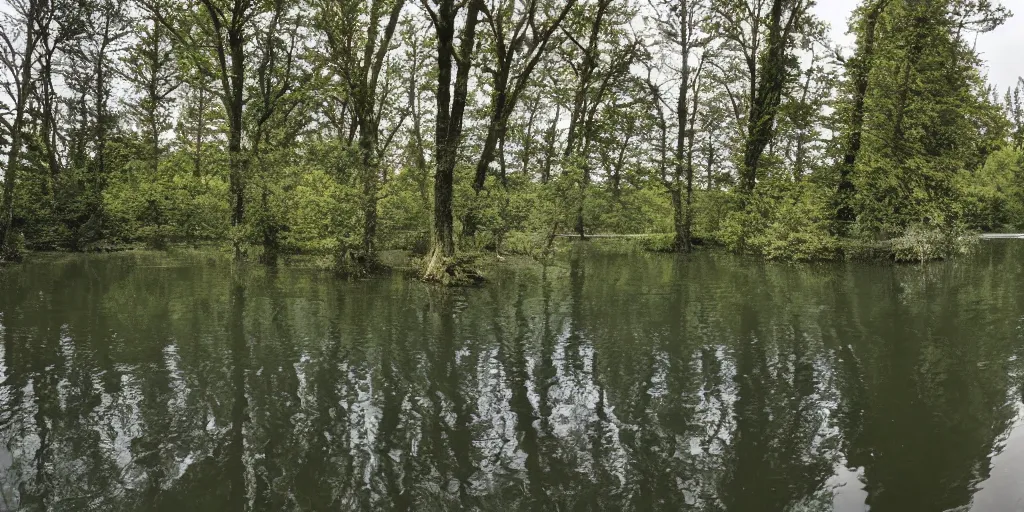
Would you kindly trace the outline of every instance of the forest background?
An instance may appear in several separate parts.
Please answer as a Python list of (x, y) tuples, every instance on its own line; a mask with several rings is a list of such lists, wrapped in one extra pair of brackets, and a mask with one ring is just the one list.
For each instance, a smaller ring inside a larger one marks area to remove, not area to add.
[(863, 0), (852, 10), (845, 44), (839, 44), (811, 0), (5, 0), (0, 9), (0, 159), (0, 260), (17, 260), (26, 249), (83, 251), (139, 245), (214, 244), (230, 247), (236, 257), (273, 264), (283, 253), (329, 255), (339, 270), (359, 273), (376, 268), (381, 250), (404, 249), (419, 255), (424, 278), (457, 281), (468, 257), (483, 251), (541, 255), (557, 232), (647, 234), (636, 242), (645, 249), (685, 252), (702, 243), (773, 259), (812, 260), (860, 257), (925, 260), (965, 251), (975, 232), (1024, 229), (1024, 80), (1002, 90), (991, 84), (976, 42), (1011, 19), (1011, 11), (991, 0)]

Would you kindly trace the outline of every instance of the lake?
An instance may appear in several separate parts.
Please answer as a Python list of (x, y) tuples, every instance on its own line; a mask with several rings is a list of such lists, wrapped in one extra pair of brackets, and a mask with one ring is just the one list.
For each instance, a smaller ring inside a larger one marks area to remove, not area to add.
[(400, 277), (345, 282), (315, 270), (233, 265), (214, 255), (141, 253), (98, 255), (34, 255), (24, 264), (0, 269), (0, 510), (412, 510), (1001, 511), (1024, 510), (1024, 241), (986, 241), (973, 256), (923, 266), (771, 264), (729, 255), (610, 255), (582, 249), (551, 266), (508, 270), (480, 288), (447, 290)]

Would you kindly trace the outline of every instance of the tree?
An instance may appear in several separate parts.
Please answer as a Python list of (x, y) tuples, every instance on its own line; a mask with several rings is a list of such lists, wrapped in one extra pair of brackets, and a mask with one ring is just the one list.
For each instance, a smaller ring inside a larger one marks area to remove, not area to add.
[[(662, 163), (660, 177), (670, 195), (674, 214), (675, 237), (673, 245), (677, 251), (687, 252), (691, 251), (692, 207), (694, 176), (694, 152), (696, 119), (700, 103), (701, 81), (707, 52), (700, 49), (707, 44), (707, 37), (700, 33), (700, 25), (707, 12), (707, 7), (699, 0), (681, 0), (661, 8), (664, 16), (656, 19), (663, 44), (667, 44), (665, 59), (675, 64), (663, 66), (674, 71), (670, 80), (676, 82), (674, 113), (676, 132), (671, 174), (666, 171), (666, 164)], [(655, 102), (660, 127), (667, 129), (665, 115), (660, 109), (668, 106), (667, 95), (662, 92), (662, 85), (656, 84), (649, 69), (647, 83)], [(699, 52), (697, 66), (691, 66), (691, 57)], [(660, 144), (664, 145), (668, 142), (663, 139)]]
[(789, 71), (796, 35), (812, 23), (807, 13), (811, 3), (806, 0), (732, 0), (714, 3), (715, 28), (722, 32), (729, 44), (739, 52), (746, 73), (745, 124), (742, 165), (739, 178), (739, 189), (746, 194), (753, 192), (758, 176), (758, 170), (762, 156), (772, 139), (777, 114), (785, 86), (791, 78)]
[[(254, 70), (246, 99), (253, 104), (247, 109), (245, 121), (249, 139), (247, 170), (259, 190), (259, 210), (250, 223), (259, 236), (262, 249), (260, 261), (271, 266), (276, 264), (281, 249), (280, 232), (287, 227), (271, 205), (276, 188), (272, 185), (285, 161), (279, 150), (295, 143), (298, 134), (308, 122), (305, 115), (295, 115), (297, 109), (309, 103), (302, 93), (302, 85), (308, 82), (310, 73), (299, 66), (299, 31), (303, 24), (301, 16), (294, 11), (295, 4), (288, 0), (275, 0), (265, 8), (264, 15), (257, 20), (254, 38), (258, 43), (255, 49)], [(284, 151), (283, 155), (290, 155), (291, 151)]]
[(21, 163), (23, 144), (23, 131), (26, 120), (26, 112), (30, 94), (33, 89), (33, 67), (40, 38), (40, 22), (44, 17), (43, 0), (25, 0), (11, 4), (14, 13), (4, 13), (0, 33), (3, 45), (0, 49), (0, 62), (13, 80), (3, 88), (13, 103), (13, 112), (8, 111), (0, 118), (10, 138), (4, 181), (3, 195), (0, 199), (0, 261), (19, 258), (19, 249), (15, 242), (13, 230), (15, 188)]
[(138, 100), (129, 106), (130, 115), (141, 128), (146, 145), (150, 171), (155, 176), (158, 171), (163, 149), (161, 145), (161, 137), (171, 127), (170, 114), (174, 99), (172, 95), (181, 84), (176, 60), (171, 45), (171, 40), (164, 27), (156, 16), (151, 14), (137, 27), (138, 39), (123, 58), (124, 76), (133, 86), (139, 95)]
[(597, 125), (597, 116), (621, 81), (629, 81), (631, 66), (639, 54), (642, 41), (638, 38), (632, 39), (614, 28), (632, 19), (632, 14), (616, 5), (616, 0), (598, 0), (591, 10), (583, 5), (574, 22), (588, 36), (582, 42), (572, 35), (573, 30), (566, 30), (572, 52), (565, 57), (575, 79), (575, 85), (568, 124), (564, 152), (562, 156), (563, 164), (579, 174), (577, 185), (579, 193), (576, 204), (575, 231), (581, 238), (585, 237), (584, 212), (587, 190), (591, 180), (590, 155)]
[[(511, 117), (525, 89), (530, 85), (532, 73), (545, 54), (549, 42), (575, 4), (575, 0), (565, 0), (562, 4), (542, 5), (536, 0), (525, 2), (518, 0), (490, 0), (484, 4), (483, 14), (489, 29), (489, 51), (484, 53), (492, 59), (480, 64), (491, 77), (490, 103), (487, 109), (487, 131), (476, 166), (473, 188), (477, 195), (484, 189), (488, 170), (495, 158), (495, 151), (499, 144), (503, 148)], [(475, 235), (477, 220), (472, 207), (467, 214), (463, 228), (466, 236)], [(538, 19), (540, 14), (547, 14), (546, 19)], [(543, 9), (549, 13), (538, 13)]]
[(1008, 88), (1004, 98), (1004, 104), (1007, 111), (1007, 116), (1011, 124), (1011, 142), (1018, 151), (1024, 151), (1024, 78), (1018, 78), (1018, 82), (1012, 90)]
[(75, 155), (71, 163), (73, 174), (64, 186), (72, 192), (61, 203), (60, 209), (66, 211), (65, 222), (70, 232), (71, 247), (78, 249), (85, 248), (104, 239), (107, 231), (103, 194), (112, 173), (110, 145), (119, 127), (120, 115), (116, 102), (112, 102), (113, 87), (120, 55), (125, 49), (125, 40), (130, 33), (126, 0), (98, 0), (79, 4), (77, 12), (81, 25), (81, 31), (77, 37), (69, 39), (63, 50), (71, 64), (65, 69), (63, 78), (74, 99), (73, 111), (77, 112), (79, 123), (76, 132), (69, 134)]
[(890, 0), (877, 0), (855, 13), (851, 24), (856, 23), (857, 44), (855, 56), (846, 62), (847, 72), (850, 76), (853, 87), (847, 141), (838, 179), (836, 220), (841, 223), (851, 223), (854, 219), (854, 211), (850, 203), (855, 190), (851, 177), (861, 147), (865, 102), (874, 57), (876, 32), (879, 19)]
[(212, 83), (201, 74), (185, 81), (184, 85), (180, 90), (182, 107), (176, 125), (177, 146), (179, 151), (187, 152), (190, 156), (192, 177), (200, 178), (208, 174), (209, 156), (223, 149), (222, 141), (226, 139), (224, 125), (226, 121), (222, 104), (218, 104)]
[(232, 237), (235, 259), (242, 258), (241, 231), (245, 213), (246, 176), (249, 162), (243, 148), (246, 71), (246, 45), (251, 42), (255, 30), (254, 21), (259, 12), (258, 7), (252, 0), (200, 0), (200, 13), (179, 12), (180, 6), (165, 7), (155, 3), (143, 4), (147, 11), (165, 26), (186, 54), (183, 59), (198, 71), (219, 83), (218, 95), (224, 106), (227, 119), (227, 142), (231, 199), (231, 224), (235, 231)]
[[(454, 229), (452, 208), (454, 175), (462, 133), (470, 71), (473, 63), (476, 30), (482, 6), (482, 0), (469, 0), (465, 6), (465, 17), (460, 34), (461, 43), (455, 47), (456, 24), (463, 6), (452, 0), (435, 0), (436, 9), (431, 7), (429, 0), (422, 0), (423, 6), (429, 16), (436, 35), (438, 69), (437, 74), (435, 136), (435, 163), (433, 224), (430, 253), (427, 258), (423, 277), (428, 280), (447, 281), (453, 276), (452, 259), (455, 255)], [(453, 61), (455, 65), (454, 84), (452, 72)]]
[(978, 58), (965, 32), (991, 30), (1006, 18), (1005, 10), (996, 8), (975, 12), (962, 11), (959, 3), (946, 0), (930, 0), (923, 2), (893, 2), (881, 13), (876, 30), (874, 55), (864, 107), (863, 141), (857, 158), (853, 181), (857, 191), (857, 219), (862, 228), (877, 233), (898, 232), (913, 224), (947, 224), (956, 220), (948, 215), (956, 198), (955, 176), (959, 173), (976, 169), (983, 164), (991, 146), (987, 139), (1001, 140), (1006, 131), (996, 125), (1003, 119), (985, 91), (977, 67)]
[(384, 98), (377, 99), (380, 92), (378, 86), (405, 1), (399, 0), (337, 1), (328, 0), (321, 6), (319, 25), (325, 36), (330, 50), (332, 70), (344, 83), (358, 138), (363, 198), (363, 213), (362, 258), (364, 264), (374, 264), (376, 259), (377, 205), (381, 178), (380, 157), (382, 143), (380, 135)]

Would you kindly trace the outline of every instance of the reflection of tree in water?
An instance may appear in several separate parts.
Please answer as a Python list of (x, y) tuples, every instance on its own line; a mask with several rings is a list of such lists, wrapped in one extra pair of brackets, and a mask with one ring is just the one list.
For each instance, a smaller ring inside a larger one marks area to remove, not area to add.
[[(613, 377), (608, 382), (620, 424), (620, 438), (629, 453), (623, 498), (631, 509), (782, 510), (797, 503), (817, 503), (828, 496), (823, 487), (835, 456), (835, 434), (830, 434), (821, 407), (830, 393), (821, 373), (821, 350), (803, 330), (801, 312), (787, 307), (759, 311), (747, 305), (749, 301), (773, 303), (773, 297), (750, 294), (762, 283), (736, 282), (727, 287), (706, 289), (695, 286), (700, 275), (715, 271), (701, 261), (653, 268), (632, 267), (636, 274), (619, 277), (635, 285), (627, 290), (605, 279), (589, 285), (602, 309), (585, 313), (591, 338), (604, 341), (599, 349)], [(610, 267), (594, 274), (615, 275)]]
[(72, 285), (76, 277), (90, 270), (82, 263), (63, 267), (59, 274), (32, 275), (35, 269), (26, 270), (28, 281), (5, 282), (0, 303), (4, 326), (5, 399), (3, 419), (4, 447), (10, 451), (11, 463), (3, 476), (4, 500), (14, 508), (29, 510), (79, 510), (113, 505), (107, 490), (121, 486), (121, 468), (127, 452), (118, 442), (123, 439), (123, 425), (105, 423), (110, 418), (119, 416), (117, 396), (121, 393), (121, 377), (110, 356), (117, 343), (99, 309), (98, 298), (109, 289), (107, 283), (95, 276), (86, 283), (90, 288)]
[(960, 268), (929, 277), (913, 269), (810, 270), (714, 257), (620, 259), (589, 255), (477, 289), (443, 291), (401, 279), (341, 283), (297, 270), (236, 269), (190, 263), (157, 270), (132, 267), (164, 263), (147, 256), (26, 267), (6, 278), (0, 304), (3, 376), (0, 392), (0, 430), (13, 462), (0, 473), (7, 506), (41, 510), (453, 510), (756, 510), (829, 509), (829, 489), (825, 483), (841, 455), (851, 467), (861, 467), (873, 511), (964, 506), (988, 469), (990, 451), (1008, 426), (1022, 373), (1017, 358), (1021, 271), (1011, 256), (971, 272)]
[(926, 269), (895, 269), (887, 281), (871, 275), (872, 282), (852, 280), (837, 299), (838, 305), (855, 310), (862, 320), (851, 344), (838, 353), (843, 370), (840, 385), (850, 402), (841, 405), (840, 424), (845, 438), (847, 465), (862, 468), (870, 508), (881, 512), (913, 509), (942, 511), (969, 505), (978, 483), (988, 478), (991, 452), (1014, 418), (1015, 383), (1010, 380), (1019, 373), (1019, 362), (1012, 358), (1020, 339), (1012, 313), (1004, 318), (999, 311), (1020, 311), (1019, 266), (1003, 267), (991, 274), (967, 273), (955, 264)]

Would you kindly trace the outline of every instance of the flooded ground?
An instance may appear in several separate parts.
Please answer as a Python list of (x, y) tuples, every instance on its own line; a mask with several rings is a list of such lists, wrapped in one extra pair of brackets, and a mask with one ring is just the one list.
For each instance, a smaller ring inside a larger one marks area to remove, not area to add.
[(475, 289), (444, 290), (400, 277), (347, 282), (316, 271), (233, 266), (214, 257), (138, 253), (92, 256), (37, 256), (0, 274), (0, 510), (667, 510), (1024, 511), (1024, 420), (1022, 404), (1024, 333), (1024, 241), (986, 241), (975, 256), (924, 266), (767, 264), (720, 254), (669, 256), (579, 254), (546, 268), (520, 269)]

